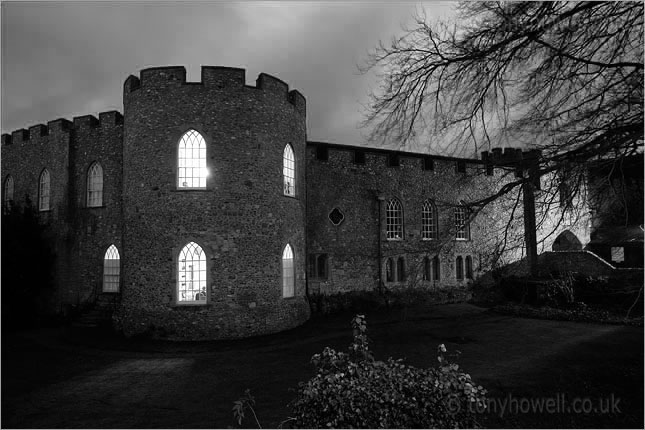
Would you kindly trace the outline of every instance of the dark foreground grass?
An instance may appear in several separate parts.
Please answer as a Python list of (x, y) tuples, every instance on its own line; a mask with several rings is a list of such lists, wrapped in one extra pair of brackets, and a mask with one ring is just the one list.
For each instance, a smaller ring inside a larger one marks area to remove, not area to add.
[[(327, 346), (344, 350), (351, 340), (349, 325), (352, 313), (316, 318), (299, 328), (274, 335), (234, 341), (183, 343), (134, 339), (126, 340), (89, 331), (51, 329), (4, 335), (2, 339), (2, 427), (44, 428), (225, 428), (233, 425), (232, 404), (248, 387), (256, 399), (256, 412), (263, 427), (277, 427), (288, 415), (287, 403), (294, 397), (297, 383), (313, 375), (309, 358)], [(475, 381), (489, 389), (492, 408), (480, 414), (480, 424), (490, 427), (600, 427), (604, 428), (643, 427), (643, 327), (637, 327), (528, 319), (502, 315), (469, 305), (444, 305), (388, 312), (381, 311), (366, 315), (376, 359), (406, 358), (409, 364), (421, 367), (434, 366), (436, 362), (436, 345), (445, 343), (449, 351), (461, 351), (458, 362)], [(559, 411), (536, 413), (524, 409), (531, 400), (534, 408), (542, 400), (557, 399)], [(597, 412), (581, 413), (571, 410), (575, 403), (598, 407)], [(606, 414), (600, 410), (612, 397), (618, 409)], [(244, 426), (253, 427), (253, 421), (244, 421)]]

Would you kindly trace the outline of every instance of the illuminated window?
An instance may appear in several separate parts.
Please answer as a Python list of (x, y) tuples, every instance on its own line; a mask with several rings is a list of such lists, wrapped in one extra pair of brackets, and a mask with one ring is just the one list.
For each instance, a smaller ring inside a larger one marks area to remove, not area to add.
[(3, 213), (9, 213), (10, 210), (13, 203), (14, 195), (14, 180), (12, 176), (8, 175), (5, 180), (3, 190)]
[(466, 278), (469, 279), (473, 279), (472, 256), (466, 256), (465, 260), (465, 264)]
[(40, 175), (39, 184), (39, 211), (46, 211), (50, 209), (50, 175), (47, 169), (44, 169)]
[(181, 137), (178, 148), (178, 188), (206, 188), (206, 180), (208, 173), (206, 162), (206, 143), (201, 134), (196, 131), (191, 129)]
[(431, 200), (426, 200), (423, 205), (422, 212), (422, 239), (426, 240), (437, 239), (437, 223), (436, 208), (434, 204)]
[(389, 282), (393, 282), (394, 280), (394, 274), (393, 259), (389, 257), (386, 261), (386, 281)]
[(399, 257), (397, 261), (397, 281), (401, 281), (399, 282), (405, 281), (406, 278), (405, 273), (405, 261), (403, 257)]
[(433, 280), (437, 281), (440, 280), (440, 261), (438, 256), (435, 256), (432, 260), (432, 270)]
[(470, 231), (468, 219), (468, 213), (467, 208), (463, 206), (459, 206), (454, 209), (454, 215), (456, 235), (456, 240), (470, 240)]
[(462, 280), (464, 279), (463, 266), (463, 258), (459, 255), (456, 259), (456, 279), (458, 280)]
[(103, 274), (103, 292), (119, 292), (120, 272), (120, 258), (118, 250), (115, 245), (111, 245), (106, 252), (104, 257)]
[(291, 247), (288, 243), (283, 250), (282, 259), (282, 268), (283, 290), (283, 297), (294, 297), (294, 286), (295, 282), (294, 269), (294, 257), (293, 252)]
[(283, 154), (283, 177), (284, 195), (295, 197), (295, 158), (293, 150), (291, 145), (287, 144), (284, 149)]
[(401, 203), (395, 198), (389, 201), (386, 208), (386, 238), (389, 240), (399, 240), (403, 239), (403, 212)]
[(206, 277), (207, 270), (206, 265), (206, 258), (205, 254), (200, 246), (194, 242), (190, 242), (180, 251), (178, 262), (178, 289), (177, 302), (205, 304), (207, 293), (206, 286), (207, 282)]
[(99, 163), (95, 162), (89, 168), (87, 176), (87, 207), (100, 207), (103, 203), (103, 172)]

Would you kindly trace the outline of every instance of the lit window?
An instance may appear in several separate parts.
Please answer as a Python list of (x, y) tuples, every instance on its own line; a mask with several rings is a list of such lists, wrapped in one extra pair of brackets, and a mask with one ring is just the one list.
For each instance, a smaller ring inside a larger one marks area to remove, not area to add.
[(462, 280), (464, 279), (463, 268), (463, 258), (459, 255), (456, 259), (456, 279), (458, 280)]
[(436, 208), (434, 204), (431, 200), (426, 200), (423, 205), (422, 212), (422, 239), (426, 240), (435, 239), (437, 238), (437, 223)]
[(395, 198), (389, 201), (386, 208), (386, 238), (389, 240), (399, 240), (403, 239), (403, 212), (401, 203)]
[(190, 242), (180, 251), (178, 262), (178, 291), (177, 302), (200, 303), (205, 304), (207, 293), (206, 286), (207, 282), (206, 277), (206, 258), (205, 254), (200, 246), (194, 242)]
[(397, 281), (405, 281), (406, 276), (405, 275), (405, 261), (403, 257), (399, 257), (397, 261)]
[(295, 282), (294, 269), (294, 257), (293, 252), (291, 247), (288, 243), (283, 250), (282, 259), (282, 268), (283, 290), (283, 297), (294, 297), (294, 286)]
[(87, 207), (100, 207), (103, 203), (103, 172), (99, 163), (95, 162), (89, 167), (87, 178)]
[(438, 256), (435, 256), (432, 260), (432, 268), (433, 280), (437, 281), (440, 280), (440, 261)]
[(470, 240), (470, 231), (468, 219), (468, 213), (467, 208), (463, 206), (459, 206), (454, 209), (454, 215), (456, 235), (456, 239), (461, 240)]
[(472, 259), (472, 257), (470, 256), (466, 256), (465, 261), (466, 278), (469, 279), (473, 279)]
[(47, 169), (44, 169), (40, 175), (39, 184), (39, 211), (46, 211), (50, 209), (50, 175)]
[(393, 262), (392, 258), (388, 258), (386, 261), (386, 281), (389, 282), (393, 282), (394, 280), (394, 271)]
[(118, 250), (115, 245), (111, 245), (106, 252), (104, 257), (103, 276), (103, 292), (119, 292), (120, 270), (120, 258)]
[(14, 197), (14, 180), (12, 176), (8, 175), (5, 180), (3, 190), (3, 213), (7, 214), (10, 212)]
[(178, 148), (178, 188), (206, 188), (206, 180), (208, 173), (206, 162), (206, 143), (201, 134), (196, 131), (191, 129), (181, 137)]
[(286, 144), (283, 154), (283, 177), (284, 195), (295, 197), (295, 158), (293, 150), (290, 144)]

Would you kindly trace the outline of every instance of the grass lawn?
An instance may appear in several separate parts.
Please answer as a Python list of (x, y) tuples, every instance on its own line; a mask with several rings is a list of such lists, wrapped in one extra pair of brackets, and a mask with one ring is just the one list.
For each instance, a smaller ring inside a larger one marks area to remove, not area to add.
[[(99, 336), (92, 332), (67, 329), (42, 329), (2, 335), (2, 427), (57, 428), (225, 428), (233, 425), (232, 404), (248, 387), (257, 400), (256, 411), (264, 428), (275, 427), (288, 416), (287, 404), (294, 396), (292, 389), (312, 375), (311, 356), (328, 346), (344, 350), (351, 341), (350, 312), (330, 317), (317, 317), (296, 329), (274, 335), (234, 341), (178, 343)], [(449, 352), (460, 350), (459, 364), (478, 383), (487, 388), (498, 413), (482, 413), (479, 421), (486, 427), (643, 427), (643, 328), (626, 326), (528, 319), (501, 315), (470, 305), (461, 304), (425, 307), (405, 311), (367, 313), (368, 329), (376, 359), (406, 358), (409, 363), (420, 367), (435, 366), (437, 345), (444, 342)], [(557, 398), (559, 403), (562, 395), (566, 396), (564, 406), (603, 406), (613, 394), (615, 413), (522, 413), (522, 401)], [(504, 400), (508, 409), (500, 413)], [(244, 421), (246, 426), (253, 426), (253, 421)]]

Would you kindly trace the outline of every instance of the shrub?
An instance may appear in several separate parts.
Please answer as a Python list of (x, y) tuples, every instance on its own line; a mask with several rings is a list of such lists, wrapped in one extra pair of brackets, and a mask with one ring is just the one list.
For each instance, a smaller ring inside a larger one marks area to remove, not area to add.
[(460, 371), (459, 366), (446, 358), (446, 348), (439, 344), (438, 353), (439, 368), (420, 369), (391, 358), (384, 362), (375, 360), (369, 346), (365, 316), (357, 315), (352, 321), (353, 341), (347, 353), (336, 351), (328, 347), (311, 358), (317, 374), (305, 383), (300, 383), (296, 399), (291, 402), (292, 418), (291, 425), (298, 428), (440, 428), (477, 427), (473, 412), (484, 408), (486, 390), (474, 384), (469, 375)]
[(574, 302), (574, 286), (576, 282), (575, 276), (571, 272), (559, 278), (553, 280), (545, 284), (541, 296), (541, 302), (547, 306), (558, 307), (566, 307), (570, 305)]

